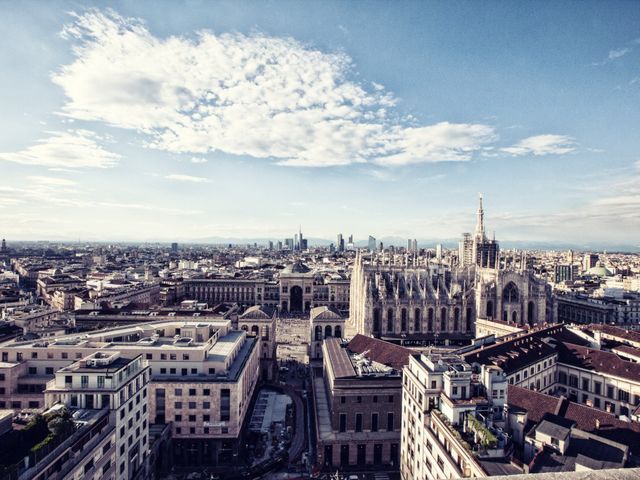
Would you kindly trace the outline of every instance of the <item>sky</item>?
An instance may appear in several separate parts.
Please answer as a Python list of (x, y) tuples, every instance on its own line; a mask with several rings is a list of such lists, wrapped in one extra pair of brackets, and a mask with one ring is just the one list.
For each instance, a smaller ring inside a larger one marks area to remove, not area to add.
[(212, 237), (282, 238), (292, 236), (301, 224), (304, 236), (333, 239), (338, 231), (362, 240), (368, 236), (450, 240), (474, 228), (478, 192), (484, 196), (486, 226), (500, 240), (640, 246), (640, 4), (631, 1), (451, 2), (158, 1), (82, 2), (0, 0), (0, 235), (8, 239), (190, 241)]

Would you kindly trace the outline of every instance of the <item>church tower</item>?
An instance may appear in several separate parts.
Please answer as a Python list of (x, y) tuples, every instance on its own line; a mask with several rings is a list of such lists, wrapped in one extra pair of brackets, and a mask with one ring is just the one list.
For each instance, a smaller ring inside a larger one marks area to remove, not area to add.
[(499, 247), (497, 241), (494, 239), (488, 240), (485, 233), (484, 220), (483, 199), (482, 194), (479, 194), (479, 204), (477, 212), (477, 217), (476, 228), (473, 243), (473, 263), (482, 268), (488, 268), (492, 269), (496, 267), (498, 259)]

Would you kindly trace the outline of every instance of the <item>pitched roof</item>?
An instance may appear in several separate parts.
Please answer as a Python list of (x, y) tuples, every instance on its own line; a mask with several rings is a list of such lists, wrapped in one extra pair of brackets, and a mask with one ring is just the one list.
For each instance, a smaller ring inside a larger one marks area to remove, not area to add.
[(594, 433), (604, 438), (630, 446), (630, 450), (635, 454), (640, 454), (640, 425), (636, 423), (626, 422), (618, 419), (613, 415), (600, 410), (572, 402), (563, 397), (556, 397), (516, 386), (508, 385), (507, 403), (510, 409), (526, 411), (528, 420), (537, 424), (542, 420), (546, 413), (551, 413), (576, 423), (576, 427), (582, 431)]
[(578, 368), (595, 371), (602, 374), (607, 374), (637, 382), (640, 378), (640, 363), (635, 363), (621, 358), (614, 353), (600, 350), (593, 349), (569, 343), (558, 343), (558, 349), (559, 357), (558, 361)]
[(397, 370), (402, 370), (403, 367), (409, 363), (409, 358), (414, 352), (410, 349), (374, 338), (358, 334), (351, 339), (347, 346), (349, 350), (355, 353), (360, 353), (367, 352), (366, 356), (373, 361), (389, 366)]

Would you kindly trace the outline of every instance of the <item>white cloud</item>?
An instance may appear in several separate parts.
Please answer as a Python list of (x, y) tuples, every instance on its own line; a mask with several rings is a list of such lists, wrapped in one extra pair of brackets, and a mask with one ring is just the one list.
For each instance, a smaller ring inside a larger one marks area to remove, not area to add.
[(412, 127), (401, 129), (396, 133), (396, 137), (390, 143), (391, 148), (398, 148), (395, 153), (377, 158), (376, 162), (383, 165), (402, 165), (426, 162), (459, 161), (467, 161), (471, 159), (472, 155), (484, 146), (498, 138), (492, 128), (485, 125), (471, 124), (453, 124), (446, 122), (442, 122), (435, 125), (414, 128)]
[(510, 147), (502, 148), (502, 151), (516, 156), (529, 155), (539, 156), (551, 154), (565, 154), (570, 153), (576, 150), (576, 143), (574, 139), (568, 136), (547, 134), (542, 135), (532, 136), (520, 141)]
[(613, 60), (622, 57), (627, 54), (631, 52), (633, 50), (630, 48), (623, 48), (619, 49), (609, 50), (608, 57), (609, 60)]
[(78, 168), (86, 167), (105, 168), (115, 165), (119, 159), (119, 155), (106, 150), (96, 142), (96, 137), (90, 132), (83, 130), (74, 130), (63, 132), (51, 132), (49, 137), (41, 140), (36, 144), (16, 152), (0, 152), (0, 160), (8, 161), (28, 165), (37, 165), (49, 167)]
[(202, 177), (188, 175), (180, 174), (169, 174), (164, 177), (165, 179), (177, 181), (181, 182), (204, 183), (209, 183), (210, 181), (209, 179)]
[(70, 186), (75, 185), (78, 183), (72, 180), (54, 177), (40, 176), (28, 176), (27, 179), (28, 179), (36, 184), (40, 185), (55, 186)]
[(352, 59), (344, 53), (325, 53), (290, 38), (276, 38), (263, 35), (217, 34), (202, 30), (190, 36), (155, 37), (141, 20), (125, 18), (110, 10), (103, 12), (93, 10), (81, 15), (74, 15), (74, 21), (64, 29), (63, 35), (72, 41), (75, 61), (63, 66), (51, 77), (64, 91), (68, 99), (60, 113), (68, 118), (100, 122), (145, 134), (146, 146), (175, 153), (204, 154), (218, 150), (231, 154), (270, 159), (281, 165), (312, 167), (342, 165), (374, 161), (384, 165), (401, 165), (420, 162), (469, 160), (477, 149), (494, 137), (492, 128), (485, 125), (439, 123), (435, 125), (406, 127), (395, 119), (400, 116), (392, 110), (397, 100), (379, 84), (373, 82), (370, 91), (351, 79)]
[(190, 162), (196, 164), (201, 164), (209, 162), (207, 158), (199, 157), (191, 157)]

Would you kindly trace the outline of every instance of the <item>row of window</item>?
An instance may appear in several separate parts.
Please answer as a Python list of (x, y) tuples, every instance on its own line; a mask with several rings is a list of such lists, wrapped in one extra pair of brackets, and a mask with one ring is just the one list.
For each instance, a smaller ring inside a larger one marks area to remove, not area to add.
[[(379, 413), (372, 413), (371, 415), (370, 432), (378, 432), (380, 427), (379, 422)], [(355, 424), (353, 432), (363, 432), (363, 413), (355, 413)], [(347, 432), (347, 414), (342, 412), (339, 416), (339, 432)], [(387, 415), (386, 431), (393, 431), (395, 427), (394, 418), (394, 413), (390, 411)]]

